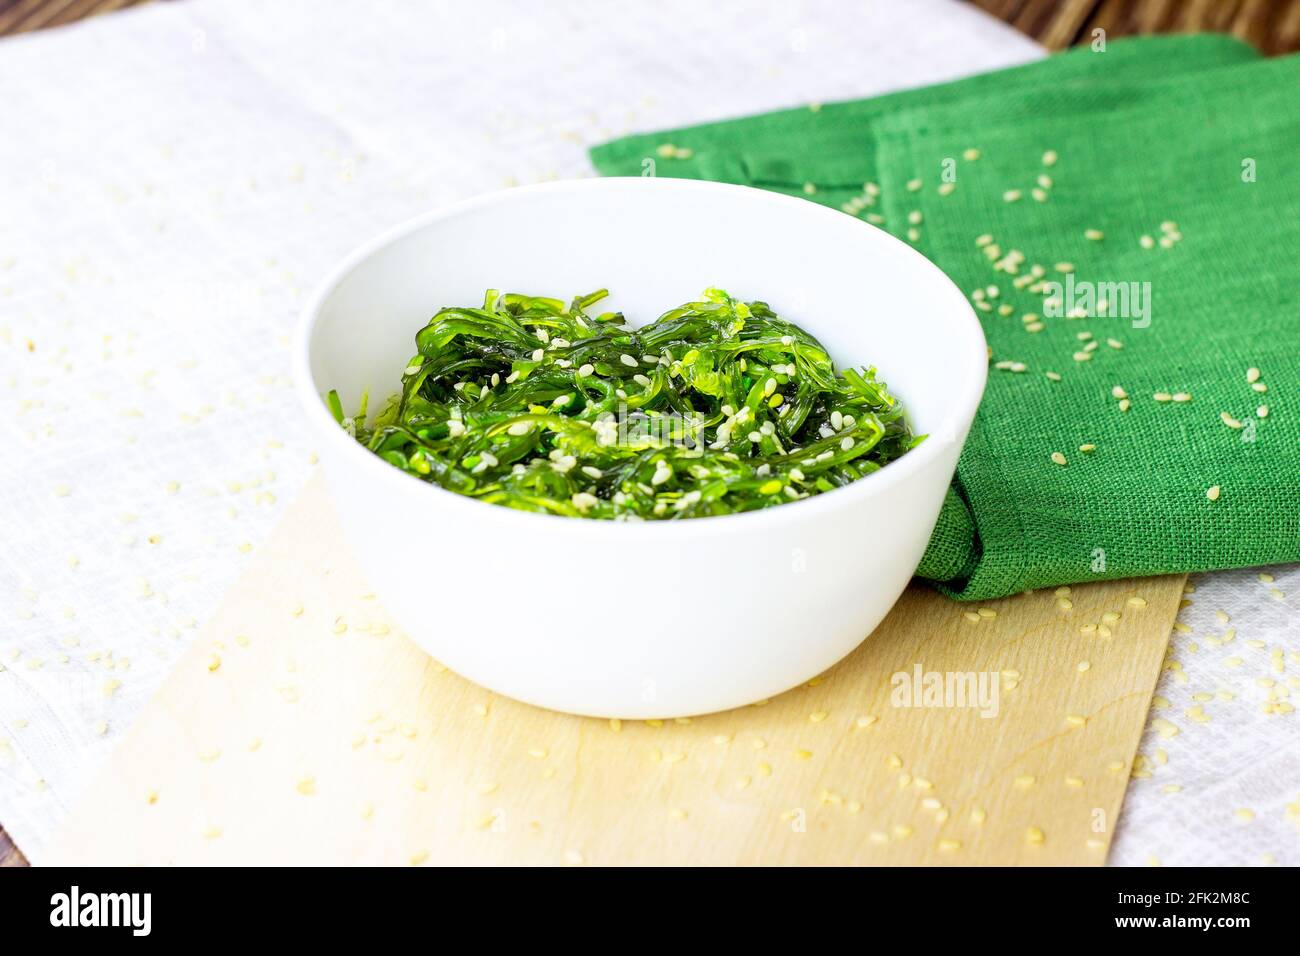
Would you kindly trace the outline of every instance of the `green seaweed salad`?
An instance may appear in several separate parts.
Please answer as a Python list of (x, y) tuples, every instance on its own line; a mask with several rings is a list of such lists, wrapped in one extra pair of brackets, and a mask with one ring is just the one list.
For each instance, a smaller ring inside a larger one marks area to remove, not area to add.
[(707, 289), (702, 300), (671, 309), (649, 325), (629, 329), (621, 312), (591, 313), (608, 290), (580, 296), (567, 305), (559, 299), (487, 291), (482, 308), (443, 308), (416, 334), (417, 353), (404, 369), (401, 393), (368, 425), (364, 399), (357, 417), (345, 417), (336, 391), (327, 396), (335, 418), (366, 447), (396, 467), (451, 491), (512, 508), (567, 516), (618, 519), (688, 518), (757, 510), (832, 490), (872, 473), (918, 444), (897, 401), (871, 369), (836, 371), (824, 347), (809, 333), (777, 316), (764, 301), (740, 302), (721, 290)]

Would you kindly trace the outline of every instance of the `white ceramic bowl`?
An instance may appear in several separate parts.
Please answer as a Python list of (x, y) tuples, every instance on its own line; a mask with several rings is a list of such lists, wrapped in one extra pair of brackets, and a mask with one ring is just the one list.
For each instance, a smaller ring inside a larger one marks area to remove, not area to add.
[[(512, 189), (470, 200), (410, 221), (360, 248), (335, 270), (305, 310), (297, 346), (296, 381), (347, 536), (380, 599), (419, 646), (460, 674), (496, 692), (543, 707), (602, 717), (665, 718), (722, 710), (764, 699), (806, 681), (844, 657), (873, 630), (899, 596), (922, 556), (986, 381), (986, 351), (982, 329), (963, 295), (931, 262), (881, 230), (815, 203), (739, 186), (670, 179), (611, 177)], [(335, 387), (350, 411), (367, 389), (376, 410), (396, 390), (417, 332), (441, 306), (479, 304), (487, 287), (567, 298), (604, 286), (613, 292), (608, 304), (641, 325), (714, 285), (744, 300), (760, 299), (822, 340), (839, 366), (874, 364), (928, 441), (880, 471), (841, 489), (760, 512), (676, 521), (628, 523), (555, 517), (490, 505), (431, 486), (394, 468), (355, 442), (332, 420), (321, 396)]]

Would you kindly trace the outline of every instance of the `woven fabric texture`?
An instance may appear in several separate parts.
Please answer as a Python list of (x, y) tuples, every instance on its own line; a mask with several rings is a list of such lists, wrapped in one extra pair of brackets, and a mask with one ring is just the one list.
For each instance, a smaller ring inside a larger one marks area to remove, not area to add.
[[(1300, 561), (1300, 453), (1296, 382), (1300, 297), (1293, 280), (1300, 251), (1300, 118), (1294, 108), (1300, 56), (1264, 61), (1236, 40), (1206, 35), (1117, 41), (1101, 52), (1085, 47), (1029, 65), (936, 87), (618, 140), (593, 150), (593, 161), (605, 175), (641, 174), (645, 158), (656, 158), (656, 174), (737, 182), (810, 197), (886, 228), (934, 260), (971, 296), (990, 346), (990, 382), (920, 573), (957, 598), (979, 600), (1032, 588), (1094, 580)], [(908, 321), (906, 316), (864, 317), (865, 321)]]

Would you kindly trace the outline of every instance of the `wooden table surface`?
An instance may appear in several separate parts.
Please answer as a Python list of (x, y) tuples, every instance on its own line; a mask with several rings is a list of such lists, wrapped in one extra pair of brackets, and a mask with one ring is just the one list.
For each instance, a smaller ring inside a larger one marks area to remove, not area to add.
[[(979, 7), (1009, 23), (1053, 51), (1092, 41), (1095, 29), (1105, 30), (1108, 39), (1126, 35), (1212, 31), (1229, 33), (1245, 39), (1270, 56), (1300, 51), (1300, 0), (970, 0)], [(0, 36), (53, 27), (153, 0), (0, 0)], [(0, 826), (0, 866), (23, 866), (28, 862)]]

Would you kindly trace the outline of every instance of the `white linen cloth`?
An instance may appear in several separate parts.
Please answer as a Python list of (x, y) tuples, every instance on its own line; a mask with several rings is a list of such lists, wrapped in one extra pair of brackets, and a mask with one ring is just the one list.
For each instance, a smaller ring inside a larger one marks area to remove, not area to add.
[[(312, 470), (312, 457), (288, 383), (289, 337), (306, 292), (344, 253), (387, 226), (439, 204), (513, 184), (592, 174), (586, 147), (621, 134), (928, 84), (1039, 57), (1038, 46), (972, 8), (944, 0), (703, 4), (691, 2), (428, 3), (223, 0), (150, 6), (0, 43), (0, 461), (0, 821), (34, 863), (93, 774)], [(1296, 841), (1281, 849), (1285, 801), (1297, 799), (1294, 721), (1241, 710), (1233, 723), (1197, 724), (1166, 745), (1169, 762), (1133, 786), (1115, 859), (1135, 863), (1154, 852), (1167, 862), (1242, 862), (1265, 851), (1295, 863)], [(1295, 619), (1276, 601), (1238, 622), (1296, 647)], [(1257, 809), (1249, 830), (1197, 811), (1201, 787)], [(1202, 584), (1197, 610), (1221, 587), (1223, 607), (1254, 588), (1246, 577), (1228, 574)], [(1186, 789), (1174, 802), (1154, 785), (1177, 774)], [(1251, 774), (1229, 774), (1248, 741), (1255, 760)], [(1161, 692), (1184, 706), (1179, 687)]]

